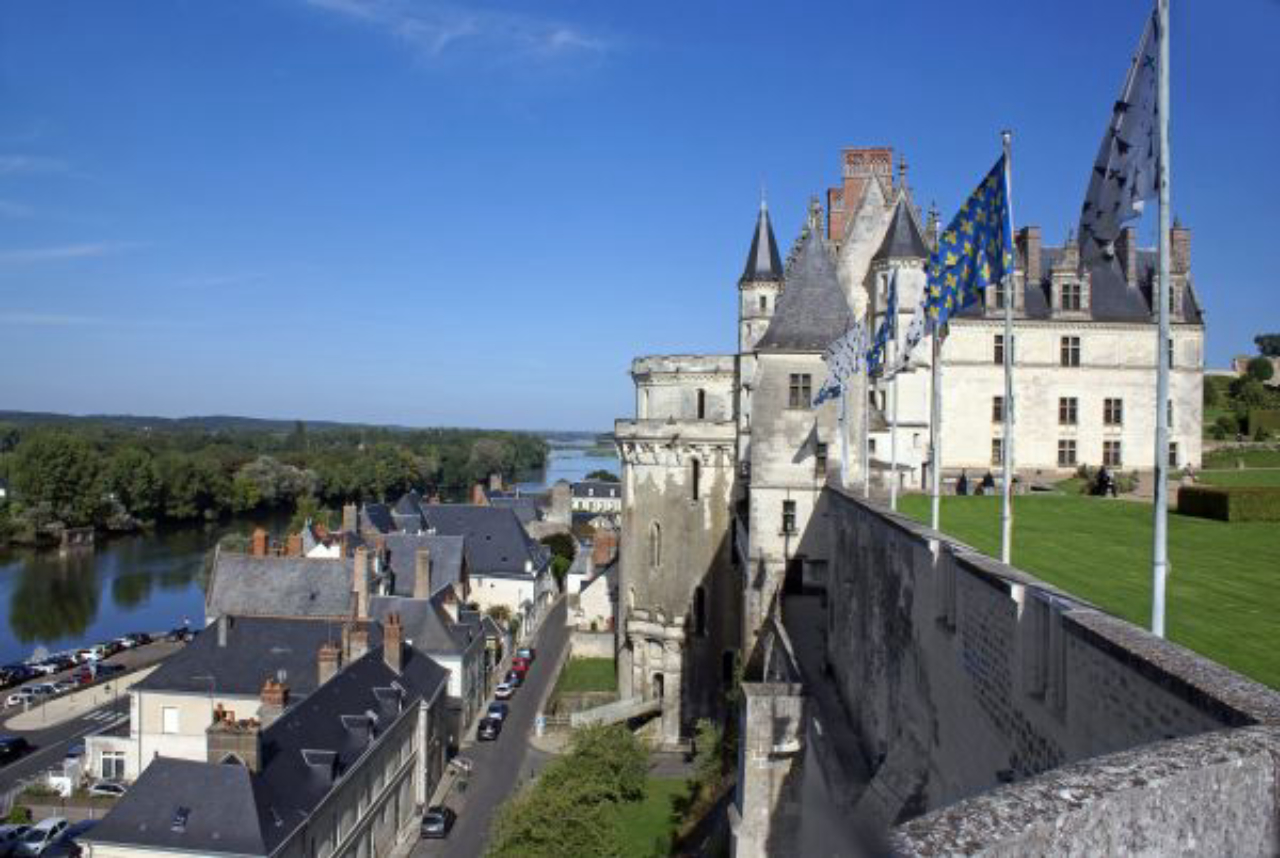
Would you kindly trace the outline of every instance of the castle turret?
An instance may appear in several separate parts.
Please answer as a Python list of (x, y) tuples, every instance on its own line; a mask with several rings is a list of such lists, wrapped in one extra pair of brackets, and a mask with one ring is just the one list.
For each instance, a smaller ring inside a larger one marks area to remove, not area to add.
[(750, 353), (767, 328), (783, 286), (783, 267), (769, 217), (766, 202), (762, 199), (757, 223), (746, 264), (739, 282), (740, 300), (739, 323), (739, 353)]

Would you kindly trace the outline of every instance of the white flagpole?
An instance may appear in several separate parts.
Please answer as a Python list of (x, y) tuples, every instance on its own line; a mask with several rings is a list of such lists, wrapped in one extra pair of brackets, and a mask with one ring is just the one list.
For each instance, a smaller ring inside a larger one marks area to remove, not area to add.
[(873, 381), (870, 372), (870, 367), (866, 365), (864, 360), (863, 376), (865, 380), (863, 401), (861, 405), (862, 419), (862, 436), (861, 440), (863, 479), (863, 496), (865, 500), (870, 498), (871, 475), (870, 470), (869, 439), (871, 400), (874, 391), (872, 385)]
[(847, 488), (849, 483), (849, 468), (847, 418), (847, 397), (849, 378), (845, 378), (841, 383), (839, 422), (839, 427), (841, 443), (841, 488)]
[(931, 528), (936, 531), (940, 528), (941, 469), (941, 327), (935, 329), (932, 335), (931, 398), (930, 424), (931, 428)]
[[(890, 509), (896, 511), (898, 491), (897, 454), (897, 432), (898, 402), (897, 387), (899, 371), (894, 371), (889, 381), (890, 411)], [(893, 335), (886, 344), (888, 353), (885, 358), (885, 367), (893, 367), (897, 359), (898, 350), (897, 339), (897, 318), (892, 321), (893, 327)], [(894, 286), (896, 290), (896, 277)]]
[[(1014, 348), (1013, 329), (1013, 314), (1015, 277), (1012, 270), (1007, 270), (1003, 279), (1004, 307), (1004, 378), (1005, 384), (1003, 426), (1002, 458), (1001, 561), (1006, 564), (1011, 563), (1011, 547), (1013, 522), (1011, 501), (1014, 451), (1013, 424), (1014, 408), (1013, 373)], [(1011, 172), (1011, 131), (1005, 130), (1002, 134), (1006, 192), (1009, 211), (1009, 228), (1012, 229), (1013, 215)]]
[(1167, 476), (1169, 440), (1168, 414), (1169, 388), (1169, 345), (1170, 331), (1169, 308), (1170, 240), (1170, 160), (1168, 127), (1169, 119), (1169, 0), (1157, 0), (1158, 52), (1157, 123), (1159, 143), (1159, 161), (1157, 166), (1159, 249), (1158, 320), (1155, 460), (1152, 631), (1156, 636), (1165, 637), (1165, 593), (1168, 570), (1167, 547)]

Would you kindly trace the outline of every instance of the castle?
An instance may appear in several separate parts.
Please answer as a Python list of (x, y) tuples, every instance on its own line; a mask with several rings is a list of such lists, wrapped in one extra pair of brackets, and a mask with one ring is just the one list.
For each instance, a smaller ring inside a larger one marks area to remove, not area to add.
[[(738, 287), (738, 352), (731, 355), (667, 355), (636, 358), (630, 370), (636, 387), (636, 418), (616, 421), (615, 436), (623, 464), (623, 514), (619, 601), (619, 684), (623, 697), (662, 698), (662, 739), (673, 746), (688, 737), (697, 718), (715, 716), (779, 589), (825, 580), (829, 551), (822, 528), (809, 529), (829, 480), (863, 483), (862, 432), (868, 432), (870, 482), (881, 492), (895, 479), (903, 489), (926, 486), (930, 467), (931, 337), (920, 344), (897, 384), (897, 419), (891, 428), (886, 385), (858, 376), (849, 385), (843, 434), (836, 401), (812, 405), (827, 373), (821, 353), (858, 318), (878, 327), (886, 310), (888, 285), (896, 272), (900, 338), (926, 284), (925, 267), (937, 221), (936, 212), (923, 217), (907, 182), (906, 164), (888, 148), (854, 148), (841, 153), (842, 182), (811, 205), (801, 234), (784, 261), (763, 201)], [(1149, 471), (1154, 463), (1156, 336), (1154, 251), (1138, 248), (1133, 229), (1125, 230), (1111, 259), (1086, 266), (1072, 237), (1059, 247), (1043, 246), (1038, 226), (1017, 231), (1013, 343), (1003, 342), (1004, 293), (996, 288), (954, 319), (941, 348), (940, 462), (944, 476), (998, 469), (1003, 453), (1003, 349), (1014, 349), (1018, 479), (1028, 483), (1065, 477), (1082, 465)], [(1190, 231), (1178, 225), (1172, 237), (1170, 433), (1169, 461), (1174, 468), (1199, 467), (1204, 327), (1190, 272)], [(897, 469), (891, 469), (890, 447), (897, 447)]]

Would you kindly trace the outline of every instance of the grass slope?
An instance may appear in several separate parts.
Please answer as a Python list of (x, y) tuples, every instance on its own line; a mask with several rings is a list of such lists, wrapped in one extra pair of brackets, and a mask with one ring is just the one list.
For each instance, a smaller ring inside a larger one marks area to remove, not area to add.
[(605, 692), (617, 690), (615, 660), (608, 658), (573, 658), (566, 663), (557, 681), (555, 694), (578, 692)]
[[(1280, 687), (1280, 527), (1273, 523), (1229, 523), (1169, 515), (1170, 574), (1166, 626), (1169, 638), (1273, 687)], [(1013, 564), (1110, 612), (1144, 627), (1149, 626), (1152, 513), (1150, 505), (1111, 499), (1052, 495), (1015, 498)], [(942, 508), (943, 530), (993, 557), (999, 554), (999, 497), (945, 497)], [(913, 494), (900, 500), (900, 510), (919, 521), (929, 520), (929, 497)]]
[(620, 806), (618, 811), (622, 837), (622, 855), (626, 858), (650, 858), (655, 855), (666, 855), (670, 850), (671, 840), (677, 826), (674, 806), (677, 800), (688, 796), (688, 782), (682, 778), (651, 778), (647, 782), (646, 796), (642, 801)]

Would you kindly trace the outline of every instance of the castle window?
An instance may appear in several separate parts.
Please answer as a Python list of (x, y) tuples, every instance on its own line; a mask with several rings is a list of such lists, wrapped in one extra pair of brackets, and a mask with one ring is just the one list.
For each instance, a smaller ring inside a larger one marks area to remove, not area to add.
[(1004, 361), (1004, 336), (1001, 334), (994, 335), (993, 363), (1003, 365)]
[(1177, 442), (1170, 442), (1168, 449), (1168, 466), (1175, 469), (1179, 467), (1178, 456), (1178, 446)]
[(1119, 467), (1122, 465), (1121, 444), (1119, 440), (1109, 440), (1103, 442), (1103, 465), (1110, 467)]
[(706, 636), (707, 632), (706, 615), (706, 604), (705, 589), (700, 586), (695, 589), (693, 610), (694, 618), (694, 633), (699, 636)]
[(1059, 439), (1058, 444), (1057, 459), (1059, 467), (1072, 467), (1076, 465), (1077, 461), (1077, 452), (1076, 441), (1073, 439)]
[(812, 400), (812, 386), (810, 374), (794, 374), (790, 374), (789, 403), (789, 408), (810, 408)]
[(651, 524), (649, 552), (650, 556), (650, 566), (655, 569), (659, 567), (661, 563), (662, 544), (661, 529), (659, 523), (655, 522)]
[(700, 461), (696, 458), (691, 461), (691, 499), (695, 501), (700, 500)]
[(1075, 397), (1060, 397), (1058, 407), (1059, 410), (1058, 421), (1060, 425), (1076, 425), (1078, 421), (1078, 399)]
[(1060, 357), (1061, 365), (1065, 367), (1080, 367), (1080, 338), (1077, 336), (1063, 336), (1060, 342)]
[(1004, 450), (1003, 439), (999, 438), (993, 438), (991, 444), (991, 465), (1001, 465), (1003, 462), (1003, 452)]
[(992, 398), (992, 423), (1002, 423), (1004, 419), (1004, 396), (997, 396)]
[(1170, 398), (1167, 403), (1167, 410), (1166, 419), (1168, 428), (1172, 428), (1174, 424), (1174, 419), (1173, 402)]
[(1061, 309), (1065, 311), (1080, 311), (1082, 302), (1081, 284), (1077, 282), (1062, 283), (1060, 301)]
[(759, 308), (761, 312), (767, 312), (768, 304), (768, 300), (766, 295), (761, 295), (759, 298)]
[(1123, 425), (1123, 400), (1118, 398), (1108, 398), (1104, 400), (1104, 425), (1113, 426), (1118, 426)]
[(1005, 309), (1006, 304), (1007, 286), (1005, 281), (1001, 281), (993, 287), (993, 292), (995, 303), (995, 308), (999, 310)]
[(1174, 368), (1174, 343), (1172, 338), (1169, 338), (1167, 345), (1167, 364), (1169, 368)]
[(794, 534), (796, 531), (796, 503), (792, 500), (784, 500), (782, 514), (782, 532), (785, 534)]
[(827, 471), (828, 451), (828, 444), (819, 442), (815, 444), (815, 474), (820, 477), (825, 475)]

